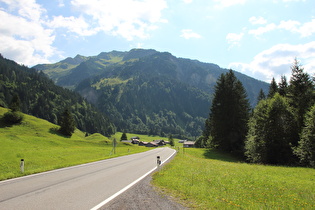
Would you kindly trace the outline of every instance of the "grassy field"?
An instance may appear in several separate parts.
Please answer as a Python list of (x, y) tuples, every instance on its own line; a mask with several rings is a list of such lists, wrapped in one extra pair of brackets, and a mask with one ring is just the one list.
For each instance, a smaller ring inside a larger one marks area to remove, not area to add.
[(154, 174), (153, 179), (153, 183), (167, 193), (180, 199), (180, 201), (192, 208), (201, 209), (315, 209), (315, 169), (306, 168), (266, 166), (242, 163), (226, 155), (223, 155), (214, 151), (209, 151), (202, 149), (187, 148), (183, 153), (182, 149), (171, 163), (162, 168), (159, 172)]
[[(85, 134), (77, 129), (70, 139), (60, 135), (55, 131), (57, 126), (46, 121), (28, 115), (24, 115), (24, 119), (21, 125), (15, 125), (8, 127), (0, 123), (0, 180), (26, 175), (69, 166), (125, 155), (140, 152), (147, 151), (149, 148), (130, 145), (119, 142), (122, 133), (116, 133), (114, 137), (108, 138), (96, 133), (85, 138)], [(112, 143), (112, 138), (116, 138), (118, 144), (114, 155)], [(23, 175), (20, 170), (20, 165), (21, 159), (24, 159), (25, 165), (25, 170)], [(0, 107), (0, 118), (8, 110)], [(128, 134), (129, 138), (136, 134)], [(146, 140), (145, 136), (142, 137)]]

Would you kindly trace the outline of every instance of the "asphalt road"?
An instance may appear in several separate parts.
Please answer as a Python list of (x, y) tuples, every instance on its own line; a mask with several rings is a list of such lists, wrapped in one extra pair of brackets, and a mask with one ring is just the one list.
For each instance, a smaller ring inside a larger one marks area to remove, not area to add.
[(74, 209), (78, 210), (97, 209), (107, 202), (125, 188), (129, 187), (138, 180), (142, 178), (156, 168), (156, 157), (160, 155), (162, 163), (173, 154), (175, 150), (166, 147), (159, 148), (142, 153), (135, 154), (81, 165), (23, 177), (0, 182), (0, 210), (15, 209), (15, 210), (26, 209), (34, 210), (39, 209), (43, 209), (47, 210), (52, 209)]

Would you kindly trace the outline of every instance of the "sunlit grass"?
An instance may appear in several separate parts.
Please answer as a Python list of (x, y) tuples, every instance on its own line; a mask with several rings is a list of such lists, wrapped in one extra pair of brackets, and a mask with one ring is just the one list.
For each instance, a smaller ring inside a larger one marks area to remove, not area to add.
[[(46, 121), (28, 115), (24, 115), (24, 119), (21, 125), (5, 126), (0, 123), (0, 180), (26, 175), (59, 168), (100, 160), (130, 154), (146, 151), (150, 148), (121, 143), (117, 138), (118, 146), (113, 150), (112, 138), (108, 138), (96, 133), (85, 138), (85, 134), (77, 129), (71, 138), (60, 135), (55, 131), (57, 126)], [(21, 174), (20, 167), (20, 162), (22, 158), (25, 162), (25, 171)], [(8, 110), (0, 107), (0, 118)]]
[(280, 167), (248, 164), (239, 162), (228, 156), (223, 155), (214, 151), (209, 151), (202, 149), (194, 149), (190, 148), (185, 150), (185, 154), (181, 151), (170, 164), (167, 165), (153, 176), (153, 183), (172, 195), (181, 199), (181, 201), (190, 207), (200, 209), (315, 209), (315, 170), (310, 168)]

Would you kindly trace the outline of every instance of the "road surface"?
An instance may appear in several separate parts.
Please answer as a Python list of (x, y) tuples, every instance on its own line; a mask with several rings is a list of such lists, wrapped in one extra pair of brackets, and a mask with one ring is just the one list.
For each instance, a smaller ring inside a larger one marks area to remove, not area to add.
[(34, 210), (39, 209), (68, 209), (84, 210), (91, 209), (97, 209), (108, 202), (113, 198), (119, 194), (118, 192), (129, 187), (137, 181), (155, 169), (157, 156), (160, 156), (162, 163), (168, 158), (174, 154), (175, 150), (166, 147), (159, 148), (142, 153), (135, 154), (81, 165), (23, 177), (0, 182), (0, 210), (5, 209), (13, 209), (17, 210), (24, 209), (30, 209)]

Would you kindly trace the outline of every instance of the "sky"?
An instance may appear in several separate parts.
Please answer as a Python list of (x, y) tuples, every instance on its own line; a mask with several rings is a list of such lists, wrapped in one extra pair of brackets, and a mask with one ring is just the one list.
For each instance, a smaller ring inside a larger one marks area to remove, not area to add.
[(134, 48), (153, 49), (163, 52), (169, 52), (178, 57), (194, 59), (204, 62), (217, 64), (221, 67), (235, 70), (257, 79), (268, 82), (274, 77), (279, 83), (281, 76), (286, 76), (289, 81), (291, 73), (291, 67), (296, 57), (306, 72), (315, 77), (315, 0), (147, 0), (24, 0), (0, 0), (0, 52), (4, 57), (30, 67), (39, 64), (57, 62), (68, 57), (73, 57), (78, 54), (86, 56), (94, 56), (102, 52), (119, 51), (128, 51)]

